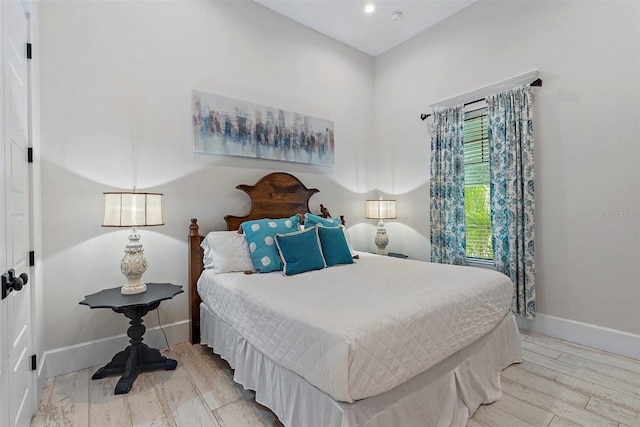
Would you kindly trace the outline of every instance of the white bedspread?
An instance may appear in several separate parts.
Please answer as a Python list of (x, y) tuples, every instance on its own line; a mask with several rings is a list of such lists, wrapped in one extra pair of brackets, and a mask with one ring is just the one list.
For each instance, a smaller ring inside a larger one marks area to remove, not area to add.
[(214, 274), (205, 270), (198, 283), (198, 290), (202, 299), (220, 319), (227, 323), (256, 348), (276, 363), (296, 373), (338, 401), (352, 402), (387, 391), (431, 367), (489, 332), (507, 313), (512, 297), (512, 285), (507, 277), (491, 270), (443, 265), (360, 253), (361, 259), (352, 265), (338, 266), (288, 277), (279, 272), (249, 275), (241, 273)]

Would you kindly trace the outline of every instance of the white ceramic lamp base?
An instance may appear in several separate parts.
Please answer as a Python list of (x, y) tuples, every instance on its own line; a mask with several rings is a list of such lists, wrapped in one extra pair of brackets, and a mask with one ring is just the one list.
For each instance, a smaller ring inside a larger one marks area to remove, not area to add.
[(121, 294), (125, 294), (129, 295), (142, 293), (146, 291), (147, 287), (145, 283), (140, 280), (147, 267), (147, 263), (142, 246), (139, 242), (140, 237), (135, 228), (129, 236), (129, 243), (125, 249), (125, 254), (121, 262), (121, 272), (127, 277), (127, 283), (121, 289)]
[(389, 239), (387, 235), (386, 230), (384, 227), (384, 223), (381, 221), (379, 222), (377, 231), (375, 239), (375, 243), (377, 247), (377, 254), (383, 255), (387, 255), (386, 247), (389, 243)]

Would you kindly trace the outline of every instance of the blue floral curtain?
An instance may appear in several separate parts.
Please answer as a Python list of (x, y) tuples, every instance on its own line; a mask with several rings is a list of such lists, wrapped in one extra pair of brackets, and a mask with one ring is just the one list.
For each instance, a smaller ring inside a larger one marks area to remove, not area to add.
[(452, 108), (440, 109), (433, 112), (433, 122), (431, 136), (430, 213), (431, 262), (463, 265), (465, 260), (465, 224), (464, 201), (464, 167), (463, 134), (464, 115), (463, 106), (457, 106)]
[(510, 277), (514, 285), (514, 293), (511, 310), (517, 315), (533, 318), (535, 314), (534, 207), (534, 155), (531, 89), (528, 85), (486, 97), (489, 126), (488, 130), (491, 180), (490, 185), (491, 220), (492, 220), (494, 260), (496, 269)]

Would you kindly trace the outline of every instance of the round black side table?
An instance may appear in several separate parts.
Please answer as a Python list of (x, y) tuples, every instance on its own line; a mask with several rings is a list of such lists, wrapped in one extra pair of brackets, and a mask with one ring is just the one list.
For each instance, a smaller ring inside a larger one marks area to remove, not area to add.
[(115, 387), (115, 394), (127, 394), (131, 389), (133, 384), (139, 373), (158, 369), (175, 370), (178, 361), (161, 356), (159, 350), (150, 347), (142, 343), (144, 334), (146, 330), (142, 318), (150, 311), (157, 308), (163, 300), (170, 299), (183, 292), (182, 286), (169, 283), (147, 283), (147, 292), (133, 295), (121, 295), (121, 287), (107, 289), (87, 296), (79, 304), (88, 305), (91, 309), (98, 308), (110, 308), (115, 312), (124, 314), (131, 322), (126, 334), (130, 337), (130, 345), (124, 350), (117, 353), (108, 364), (101, 368), (93, 375), (91, 379), (99, 379), (109, 375), (123, 374)]

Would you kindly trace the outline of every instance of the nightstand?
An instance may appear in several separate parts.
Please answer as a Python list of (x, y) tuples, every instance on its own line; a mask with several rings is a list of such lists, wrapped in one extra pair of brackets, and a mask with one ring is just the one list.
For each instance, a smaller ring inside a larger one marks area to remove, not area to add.
[(129, 392), (139, 373), (156, 369), (175, 370), (178, 361), (161, 356), (159, 350), (151, 348), (142, 343), (145, 330), (142, 319), (149, 311), (157, 308), (163, 300), (170, 299), (183, 292), (182, 286), (166, 283), (147, 283), (147, 292), (131, 295), (121, 295), (121, 287), (107, 289), (87, 296), (80, 304), (87, 305), (91, 308), (110, 308), (115, 312), (124, 314), (131, 321), (127, 333), (130, 338), (130, 346), (116, 354), (108, 364), (101, 368), (93, 375), (91, 379), (99, 379), (109, 375), (123, 374), (115, 387), (115, 394), (124, 394)]
[(370, 252), (377, 255), (393, 257), (397, 258), (406, 259), (408, 258), (408, 255), (403, 254), (399, 253), (388, 252), (387, 254), (379, 254), (375, 252)]
[(395, 253), (390, 252), (386, 254), (388, 255), (387, 256), (399, 258), (406, 259), (408, 258), (408, 255), (403, 254), (399, 253)]

